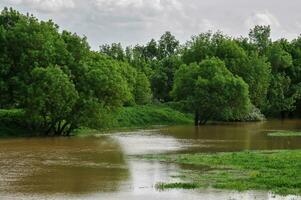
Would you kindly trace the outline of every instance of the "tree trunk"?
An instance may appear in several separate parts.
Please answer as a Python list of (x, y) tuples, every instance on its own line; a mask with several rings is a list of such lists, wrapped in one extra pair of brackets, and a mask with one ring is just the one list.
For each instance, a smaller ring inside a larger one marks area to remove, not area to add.
[(285, 111), (281, 111), (281, 119), (284, 120), (285, 118)]
[(199, 126), (199, 111), (196, 111), (195, 113), (195, 117), (194, 122), (195, 122), (195, 126)]

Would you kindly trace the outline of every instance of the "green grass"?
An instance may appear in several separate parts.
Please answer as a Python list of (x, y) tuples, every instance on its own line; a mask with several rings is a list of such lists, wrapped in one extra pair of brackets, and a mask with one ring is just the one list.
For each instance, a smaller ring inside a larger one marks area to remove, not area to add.
[(166, 106), (160, 105), (148, 105), (146, 106), (141, 106), (125, 107), (120, 110), (115, 116), (116, 121), (113, 126), (118, 128), (123, 127), (146, 127), (156, 125), (166, 125), (189, 124), (193, 124), (193, 117), (190, 115), (182, 113), (171, 108)]
[[(146, 106), (142, 106), (124, 107), (120, 109), (116, 112), (112, 114), (108, 113), (103, 120), (103, 124), (101, 124), (104, 130), (96, 130), (82, 127), (76, 130), (73, 134), (74, 135), (82, 136), (98, 134), (103, 131), (122, 130), (128, 129), (143, 128), (150, 127), (158, 125), (170, 125), (189, 124), (193, 124), (193, 119), (192, 115), (182, 113), (171, 108), (167, 106), (161, 105), (148, 105)], [(24, 127), (24, 113), (22, 110), (14, 109), (8, 110), (0, 109), (0, 137), (7, 137), (26, 136), (30, 135), (22, 127)]]
[[(257, 151), (247, 152), (227, 153), (205, 154), (195, 154), (150, 156), (144, 157), (147, 159), (152, 159), (192, 166), (192, 170), (183, 170), (181, 176), (185, 184), (189, 183), (201, 187), (211, 187), (221, 189), (240, 190), (238, 191), (251, 190), (265, 190), (284, 195), (289, 194), (301, 195), (301, 153), (300, 149), (295, 151)], [(161, 184), (161, 189), (172, 188), (173, 185), (159, 183)], [(183, 188), (180, 183), (177, 183), (175, 188)], [(196, 168), (193, 170), (193, 166)]]
[(275, 137), (294, 137), (301, 136), (301, 132), (289, 131), (277, 131), (269, 133), (268, 132), (268, 136)]
[(195, 189), (200, 187), (201, 186), (195, 183), (183, 183), (179, 182), (181, 183), (176, 182), (178, 183), (158, 183), (155, 185), (156, 189), (160, 190), (175, 189)]

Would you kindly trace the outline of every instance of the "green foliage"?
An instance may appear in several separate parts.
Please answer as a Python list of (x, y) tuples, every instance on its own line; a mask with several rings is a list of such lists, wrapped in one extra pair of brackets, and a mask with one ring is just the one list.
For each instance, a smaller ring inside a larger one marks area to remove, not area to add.
[(104, 45), (100, 46), (100, 52), (105, 54), (115, 59), (122, 61), (125, 59), (125, 55), (122, 47), (120, 43), (116, 44), (118, 43), (112, 43), (110, 47), (110, 45)]
[(27, 115), (32, 124), (39, 127), (33, 127), (33, 129), (39, 129), (36, 131), (46, 130), (46, 134), (52, 133), (56, 134), (60, 134), (65, 133), (66, 130), (71, 123), (69, 120), (75, 105), (79, 97), (74, 85), (70, 80), (66, 74), (58, 67), (50, 67), (46, 68), (35, 68), (32, 72), (32, 84), (29, 86), (27, 95), (24, 104), (24, 108)]
[(175, 189), (193, 189), (200, 188), (199, 184), (193, 183), (184, 183), (178, 182), (176, 183), (158, 183), (155, 185), (156, 189), (160, 190)]
[(166, 125), (187, 124), (192, 124), (192, 115), (184, 114), (180, 112), (170, 108), (166, 106), (161, 106), (149, 105), (147, 106), (143, 106), (125, 107), (118, 111), (113, 118), (116, 120), (116, 121), (113, 127), (145, 127), (155, 125)]
[[(0, 50), (0, 108), (12, 109), (17, 108), (25, 110), (27, 114), (27, 128), (48, 134), (67, 135), (74, 129), (80, 126), (86, 126), (94, 128), (102, 128), (113, 122), (112, 113), (124, 106), (146, 105), (154, 101), (174, 104), (180, 110), (195, 112), (196, 116), (196, 124), (205, 123), (209, 120), (255, 120), (263, 118), (260, 111), (269, 116), (286, 115), (293, 112), (298, 113), (297, 105), (301, 105), (301, 41), (300, 37), (290, 42), (285, 39), (274, 41), (270, 39), (271, 30), (269, 26), (256, 26), (250, 31), (249, 38), (232, 38), (220, 32), (213, 33), (209, 32), (199, 34), (182, 46), (173, 34), (166, 31), (158, 40), (152, 39), (145, 45), (130, 46), (123, 49), (121, 43), (100, 46), (100, 52), (92, 52), (86, 38), (64, 30), (59, 32), (59, 26), (51, 21), (41, 21), (29, 14), (24, 15), (12, 9), (5, 8), (0, 15), (0, 42), (3, 46)], [(253, 112), (249, 110), (251, 104), (255, 106)]]
[(224, 63), (218, 59), (214, 58), (205, 60), (198, 65), (197, 64), (185, 65), (180, 68), (176, 73), (175, 78), (175, 84), (172, 93), (176, 100), (189, 102), (190, 109), (200, 115), (200, 123), (203, 124), (210, 120), (231, 120), (238, 119), (249, 111), (250, 103), (247, 84), (240, 78), (235, 76), (226, 68)]
[(126, 101), (131, 100), (132, 96), (130, 89), (130, 82), (132, 77), (127, 77), (123, 75), (128, 72), (123, 72), (127, 69), (122, 69), (118, 62), (108, 58), (96, 53), (91, 53), (89, 60), (85, 63), (89, 68), (85, 76), (84, 81), (85, 87), (83, 92), (87, 95), (97, 99), (101, 103), (107, 106), (112, 107), (116, 106), (117, 107), (121, 106)]
[(270, 79), (271, 69), (270, 64), (265, 57), (258, 56), (255, 52), (254, 54), (249, 55), (245, 63), (239, 66), (238, 70), (237, 68), (233, 73), (243, 78), (244, 81), (248, 84), (249, 88), (249, 93), (251, 101), (255, 106), (261, 109), (264, 107), (265, 103), (267, 100), (267, 95), (270, 84)]
[(295, 109), (295, 104), (298, 99), (300, 99), (301, 89), (300, 91), (300, 86), (299, 84), (297, 85), (293, 88), (291, 88), (291, 79), (287, 76), (283, 74), (277, 73), (273, 75), (272, 75), (270, 88), (269, 89), (267, 105), (266, 112), (270, 112), (271, 115), (282, 112), (291, 111)]
[(272, 68), (274, 72), (282, 72), (286, 69), (292, 66), (293, 62), (292, 60), (292, 56), (285, 50), (280, 42), (275, 42), (271, 45), (270, 45), (268, 50), (267, 55), (271, 64)]
[(152, 95), (150, 87), (150, 83), (148, 79), (145, 74), (140, 72), (140, 73), (137, 74), (136, 79), (136, 83), (134, 91), (135, 100), (136, 104), (140, 105), (144, 105), (150, 103)]
[(0, 138), (3, 137), (26, 136), (30, 135), (29, 133), (26, 129), (27, 124), (25, 122), (26, 118), (25, 113), (23, 110), (19, 109), (10, 109), (8, 110), (4, 109), (0, 109)]
[(257, 25), (252, 29), (250, 31), (249, 36), (251, 43), (255, 45), (259, 53), (264, 54), (266, 50), (269, 46), (271, 44), (270, 33), (271, 35), (271, 30), (270, 26), (263, 26)]
[(249, 152), (226, 153), (204, 154), (194, 154), (163, 156), (148, 156), (147, 159), (152, 159), (177, 163), (182, 164), (187, 164), (191, 166), (202, 167), (209, 167), (209, 170), (195, 171), (184, 171), (182, 176), (185, 181), (185, 183), (192, 180), (194, 185), (198, 185), (200, 187), (211, 187), (223, 189), (246, 190), (267, 190), (279, 194), (293, 194), (297, 195), (301, 194), (301, 179), (300, 175), (301, 165), (301, 151), (253, 151)]
[(262, 121), (266, 120), (266, 117), (261, 113), (260, 109), (259, 109), (253, 105), (252, 105), (250, 110), (249, 113), (248, 113), (237, 120), (244, 122), (253, 122)]
[[(27, 129), (46, 135), (69, 135), (72, 130), (80, 126), (99, 127), (103, 126), (110, 113), (124, 105), (134, 105), (135, 103), (144, 104), (150, 102), (150, 85), (144, 74), (140, 73), (128, 63), (121, 61), (117, 61), (102, 54), (91, 51), (86, 39), (66, 31), (59, 33), (59, 27), (51, 21), (41, 21), (30, 15), (23, 15), (12, 9), (4, 9), (0, 16), (0, 40), (4, 48), (0, 50), (0, 98), (1, 108), (23, 108), (26, 112)], [(114, 53), (121, 49), (121, 45), (114, 45), (110, 50)], [(116, 59), (123, 60), (126, 58), (119, 58), (119, 53)]]
[(179, 41), (171, 34), (172, 33), (168, 31), (163, 34), (158, 42), (158, 58), (160, 59), (175, 55), (177, 53), (179, 46)]
[(174, 82), (174, 75), (176, 71), (182, 64), (182, 62), (180, 58), (176, 56), (172, 56), (163, 59), (159, 62), (157, 67), (151, 77), (152, 88), (154, 96), (156, 99), (162, 102), (167, 102), (171, 100), (172, 98), (170, 95)]

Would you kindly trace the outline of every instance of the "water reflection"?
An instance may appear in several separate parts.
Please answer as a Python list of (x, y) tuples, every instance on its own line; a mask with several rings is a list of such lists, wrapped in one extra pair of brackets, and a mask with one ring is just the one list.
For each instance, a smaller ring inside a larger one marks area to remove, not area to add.
[(119, 145), (111, 139), (105, 138), (95, 140), (95, 138), (84, 138), (79, 139), (73, 138), (69, 139), (63, 138), (46, 138), (42, 139), (30, 139), (4, 140), (0, 141), (0, 192), (21, 193), (50, 193), (48, 194), (62, 193), (79, 194), (97, 192), (110, 192), (119, 190), (123, 182), (126, 182), (129, 177), (129, 174), (124, 157)]
[(288, 121), (272, 121), (256, 123), (237, 123), (217, 125), (202, 126), (198, 128), (185, 126), (175, 127), (170, 127), (160, 130), (160, 133), (172, 136), (178, 139), (186, 148), (181, 152), (205, 152), (228, 151), (253, 150), (261, 150), (284, 149), (297, 149), (301, 148), (301, 137), (271, 137), (267, 136), (267, 132), (275, 130), (301, 130), (301, 122), (297, 120), (290, 120)]

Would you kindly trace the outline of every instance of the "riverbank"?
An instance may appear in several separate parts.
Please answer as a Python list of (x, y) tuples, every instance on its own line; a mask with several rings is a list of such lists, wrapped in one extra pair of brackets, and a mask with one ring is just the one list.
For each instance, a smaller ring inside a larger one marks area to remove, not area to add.
[[(105, 118), (101, 128), (98, 130), (94, 130), (87, 128), (81, 128), (74, 131), (73, 135), (89, 135), (101, 132), (105, 132), (117, 130), (125, 130), (145, 128), (164, 125), (174, 125), (193, 124), (193, 117), (192, 115), (180, 112), (165, 105), (147, 105), (145, 106), (140, 106), (124, 107), (115, 112), (116, 113), (108, 114)], [(20, 110), (16, 109), (10, 110), (0, 110), (0, 137), (17, 137), (32, 136), (29, 131), (23, 128), (24, 126), (23, 122), (25, 119), (24, 113)]]
[(301, 150), (284, 150), (280, 151), (257, 151), (230, 153), (198, 154), (170, 155), (164, 155), (146, 156), (143, 158), (150, 160), (156, 160), (188, 166), (192, 170), (182, 170), (180, 177), (184, 182), (170, 183), (157, 183), (157, 188), (162, 190), (176, 188), (186, 189), (205, 188), (211, 188), (235, 190), (243, 191), (248, 190), (267, 190), (277, 194), (288, 195), (288, 194), (301, 195)]

